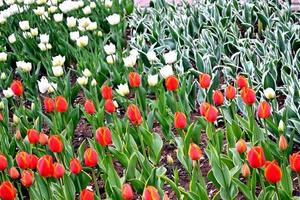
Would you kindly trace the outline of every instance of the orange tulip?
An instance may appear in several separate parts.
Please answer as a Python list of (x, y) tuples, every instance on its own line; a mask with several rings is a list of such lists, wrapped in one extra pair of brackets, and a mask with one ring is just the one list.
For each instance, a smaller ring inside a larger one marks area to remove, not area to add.
[(242, 75), (239, 75), (237, 78), (236, 82), (238, 87), (238, 88), (243, 89), (244, 87), (248, 87), (248, 82), (247, 78)]
[(244, 163), (241, 169), (241, 173), (244, 178), (248, 178), (246, 177), (250, 176), (250, 170), (249, 166), (245, 163)]
[(159, 200), (161, 199), (159, 195), (158, 191), (155, 187), (151, 186), (147, 186), (144, 191), (144, 200)]
[(55, 105), (55, 103), (53, 99), (48, 97), (45, 97), (44, 102), (44, 107), (45, 111), (49, 113), (54, 111)]
[(112, 142), (112, 138), (110, 130), (106, 127), (101, 127), (96, 130), (96, 139), (99, 143), (100, 144), (103, 146), (107, 146), (111, 144)]
[(279, 149), (282, 151), (286, 150), (288, 147), (288, 143), (286, 137), (284, 135), (280, 135), (279, 142)]
[(271, 106), (266, 101), (262, 101), (259, 105), (257, 111), (258, 117), (264, 119), (268, 118), (271, 114)]
[(111, 113), (115, 112), (116, 109), (114, 103), (112, 99), (108, 99), (105, 101), (105, 105), (104, 105), (106, 112)]
[(55, 108), (57, 112), (63, 113), (67, 111), (68, 109), (68, 103), (66, 99), (64, 98), (66, 97), (61, 96), (57, 96), (55, 99)]
[(122, 187), (122, 199), (125, 200), (133, 200), (134, 196), (134, 193), (130, 184), (129, 183), (125, 183)]
[(130, 72), (128, 77), (130, 86), (134, 88), (135, 88), (139, 87), (141, 83), (141, 79), (139, 74), (135, 72)]
[(218, 90), (216, 90), (215, 92), (214, 90), (213, 96), (213, 100), (215, 105), (218, 106), (222, 105), (224, 101), (224, 98), (222, 92)]
[(215, 107), (211, 105), (207, 108), (204, 118), (205, 116), (205, 118), (208, 122), (212, 122), (216, 121), (218, 114), (218, 109)]
[(38, 159), (39, 159), (36, 155), (32, 154), (30, 155), (29, 156), (29, 164), (28, 168), (32, 169), (32, 170), (37, 168)]
[(280, 167), (276, 161), (275, 160), (271, 162), (267, 161), (265, 167), (265, 177), (268, 182), (272, 184), (274, 184), (280, 181), (282, 177), (282, 172)]
[(236, 149), (239, 154), (241, 154), (245, 152), (246, 152), (247, 148), (247, 144), (246, 144), (245, 140), (241, 139), (236, 143)]
[(175, 77), (177, 76), (172, 75), (168, 77), (165, 79), (165, 85), (167, 90), (172, 91), (176, 90), (178, 88), (179, 82), (177, 78)]
[(74, 174), (79, 174), (81, 172), (82, 168), (82, 166), (79, 160), (75, 158), (71, 160), (70, 163), (70, 171)]
[(6, 156), (2, 154), (0, 154), (0, 171), (3, 171), (7, 168), (8, 164)]
[(209, 88), (211, 80), (211, 78), (209, 74), (207, 74), (203, 73), (199, 75), (199, 79), (200, 87), (204, 89), (205, 89)]
[(92, 191), (88, 189), (83, 189), (80, 194), (80, 200), (94, 200), (94, 195), (93, 191)]
[(210, 106), (210, 104), (206, 102), (202, 102), (204, 103), (201, 103), (200, 107), (199, 111), (200, 109), (200, 114), (203, 116), (205, 116), (206, 112)]
[(11, 84), (11, 85), (10, 87), (13, 92), (16, 96), (20, 96), (23, 94), (24, 88), (23, 90), (23, 86), (21, 82), (22, 81), (14, 80)]
[(95, 167), (97, 165), (98, 161), (98, 155), (96, 151), (92, 148), (88, 148), (84, 153), (84, 161), (86, 166), (89, 167)]
[(53, 164), (53, 177), (59, 179), (57, 178), (62, 178), (64, 176), (65, 170), (64, 166), (61, 164), (57, 162)]
[(105, 84), (102, 88), (101, 93), (103, 98), (107, 100), (108, 99), (112, 99), (113, 95), (112, 87), (110, 87), (106, 85)]
[(53, 135), (49, 138), (48, 143), (49, 149), (53, 152), (58, 153), (62, 152), (62, 151), (64, 147), (64, 145), (59, 135)]
[(184, 129), (186, 127), (187, 123), (185, 114), (182, 112), (176, 112), (174, 118), (174, 127), (178, 129)]
[(45, 155), (41, 157), (38, 161), (37, 168), (40, 175), (40, 176), (45, 177), (51, 177), (53, 174), (53, 158), (49, 155)]
[(17, 152), (16, 159), (17, 165), (22, 169), (27, 169), (29, 166), (30, 155), (26, 152), (22, 151), (18, 153)]
[(140, 125), (142, 122), (142, 117), (138, 107), (136, 105), (132, 104), (128, 106), (127, 110), (127, 114), (129, 119), (133, 125)]
[(194, 143), (191, 143), (189, 147), (189, 156), (191, 160), (199, 160), (202, 156), (202, 151), (199, 146)]
[(94, 104), (92, 100), (87, 100), (84, 105), (85, 112), (89, 114), (94, 114), (96, 110)]
[(33, 129), (28, 129), (27, 132), (28, 139), (31, 144), (34, 144), (38, 142), (39, 140), (39, 132), (37, 130)]
[(235, 98), (236, 94), (236, 90), (235, 87), (231, 86), (233, 85), (228, 85), (225, 91), (226, 98), (231, 100)]
[(294, 153), (289, 157), (291, 170), (298, 173), (300, 172), (300, 152), (296, 152), (298, 153)]
[(24, 187), (29, 187), (33, 184), (34, 180), (34, 175), (31, 171), (25, 170), (24, 170), (21, 175), (21, 182)]
[(243, 89), (241, 91), (241, 97), (243, 101), (246, 105), (251, 105), (255, 103), (256, 99), (256, 95), (255, 91), (251, 88), (247, 87), (243, 87)]
[(254, 168), (260, 168), (265, 165), (265, 157), (263, 148), (259, 146), (255, 146), (253, 147), (252, 147), (248, 153), (247, 158), (248, 156), (248, 161), (251, 167)]
[(3, 200), (14, 200), (16, 197), (17, 191), (11, 182), (7, 181), (3, 182), (2, 183), (0, 186), (0, 198)]

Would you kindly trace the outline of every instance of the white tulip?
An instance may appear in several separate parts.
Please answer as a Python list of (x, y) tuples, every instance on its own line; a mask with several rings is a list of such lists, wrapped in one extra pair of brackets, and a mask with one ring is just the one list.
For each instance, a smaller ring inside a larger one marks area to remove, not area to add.
[(40, 93), (44, 94), (45, 93), (47, 92), (50, 86), (50, 84), (46, 77), (44, 75), (38, 82), (38, 86)]
[(128, 57), (124, 58), (123, 57), (124, 66), (127, 67), (133, 67), (136, 63), (137, 57), (134, 55), (129, 55)]
[(85, 15), (89, 15), (91, 12), (91, 7), (89, 6), (87, 6), (82, 9), (82, 10)]
[(83, 74), (85, 77), (89, 77), (93, 75), (92, 74), (91, 71), (87, 68), (85, 68), (83, 72)]
[(90, 2), (90, 6), (92, 9), (96, 8), (96, 3), (94, 2)]
[(17, 61), (16, 64), (17, 68), (18, 68), (25, 72), (30, 72), (32, 68), (32, 64), (29, 62), (21, 61)]
[(45, 44), (48, 43), (49, 43), (49, 35), (47, 34), (40, 34), (40, 42)]
[(19, 28), (20, 26), (21, 30), (25, 31), (30, 29), (29, 21), (20, 21), (19, 24)]
[(117, 25), (120, 21), (120, 15), (118, 14), (113, 14), (111, 15), (106, 18), (109, 24), (112, 25)]
[(86, 17), (78, 19), (78, 29), (82, 31), (86, 31), (85, 30), (89, 25), (91, 22), (90, 18)]
[(3, 52), (0, 52), (0, 60), (1, 62), (5, 62), (7, 59), (7, 53)]
[(170, 76), (174, 74), (172, 67), (173, 66), (167, 65), (164, 66), (164, 67), (160, 69), (160, 73), (163, 78), (165, 79)]
[(51, 13), (55, 13), (57, 10), (58, 9), (57, 6), (51, 6), (48, 8), (48, 12)]
[(0, 16), (0, 24), (2, 24), (6, 23), (7, 20), (6, 19), (1, 13)]
[(64, 74), (62, 66), (54, 66), (56, 67), (52, 67), (52, 69), (54, 76), (59, 77), (63, 75)]
[(274, 99), (276, 96), (275, 92), (272, 88), (268, 88), (264, 90), (264, 94), (267, 99)]
[(97, 29), (97, 22), (91, 22), (86, 28), (87, 30), (92, 31)]
[(63, 14), (62, 14), (56, 13), (58, 14), (54, 14), (53, 17), (55, 22), (61, 22), (63, 19)]
[(110, 55), (115, 53), (116, 52), (116, 48), (114, 44), (112, 43), (109, 44), (104, 46), (104, 50), (107, 55)]
[(67, 19), (67, 26), (70, 28), (75, 27), (77, 22), (77, 19), (76, 18), (72, 16), (73, 17), (67, 17), (66, 21)]
[(31, 38), (32, 36), (30, 32), (24, 32), (22, 33), (24, 38), (26, 39), (27, 38)]
[(106, 60), (108, 64), (113, 64), (116, 57), (114, 56), (116, 55), (110, 55), (106, 57)]
[(174, 49), (174, 51), (171, 51), (165, 54), (164, 55), (164, 59), (166, 63), (167, 64), (171, 64), (175, 62), (176, 62), (177, 58), (177, 53)]
[(102, 31), (99, 30), (97, 33), (97, 36), (101, 37), (103, 35)]
[(43, 43), (39, 43), (38, 46), (41, 51), (46, 51), (47, 49), (46, 45)]
[(38, 9), (33, 9), (34, 13), (38, 16), (40, 16), (44, 15), (45, 11), (45, 7), (41, 6), (40, 6), (38, 7), (36, 8)]
[(156, 53), (154, 51), (150, 51), (147, 53), (147, 57), (150, 62), (154, 62), (158, 60), (157, 56), (156, 58)]
[(138, 57), (139, 53), (136, 49), (131, 49), (133, 50), (129, 50), (131, 51), (129, 52), (131, 56), (132, 55)]
[(78, 1), (78, 6), (81, 7), (83, 7), (84, 6), (84, 2), (81, 0)]
[(20, 119), (17, 115), (13, 114), (13, 123), (18, 124), (20, 121)]
[(3, 93), (6, 98), (9, 98), (13, 96), (14, 94), (12, 90), (11, 89), (11, 88), (6, 89), (8, 90), (3, 90)]
[(281, 119), (278, 126), (278, 130), (282, 132), (284, 131), (285, 125), (283, 121)]
[(70, 38), (72, 41), (76, 41), (80, 36), (78, 31), (74, 31), (76, 32), (70, 32)]
[(87, 46), (88, 44), (88, 36), (83, 36), (79, 37), (76, 41), (77, 46), (81, 48)]
[(152, 74), (148, 75), (148, 79), (147, 80), (149, 85), (152, 86), (156, 86), (158, 82), (158, 74), (154, 75), (150, 75)]
[(33, 36), (37, 36), (38, 34), (38, 28), (33, 28), (35, 29), (30, 29), (31, 35)]
[(116, 90), (117, 93), (122, 96), (128, 95), (130, 91), (129, 90), (128, 84), (126, 83), (124, 84), (122, 84), (118, 85), (118, 88)]
[(0, 110), (4, 109), (4, 102), (1, 101), (0, 104)]
[(53, 48), (52, 47), (52, 46), (49, 42), (48, 44), (47, 42), (46, 47), (48, 50)]
[(53, 83), (50, 83), (50, 85), (48, 89), (48, 93), (51, 93), (55, 91), (56, 89), (57, 91), (57, 84)]
[(5, 73), (3, 72), (2, 71), (0, 78), (2, 79), (0, 80), (5, 80), (7, 77)]
[(77, 79), (77, 83), (82, 86), (87, 85), (88, 81), (88, 78), (87, 78), (83, 76), (84, 77), (78, 77)]
[(94, 78), (91, 82), (92, 87), (93, 86), (96, 86), (97, 84), (97, 82)]
[(52, 57), (52, 64), (54, 67), (59, 66), (63, 66), (65, 61), (65, 56), (57, 55), (59, 56)]
[(36, 4), (39, 5), (45, 4), (47, 1), (48, 0), (36, 0)]
[(117, 102), (118, 101), (113, 100), (114, 107), (116, 108), (120, 107), (119, 106)]
[(105, 0), (105, 7), (107, 8), (111, 8), (113, 3), (113, 1), (109, 0)]
[(14, 34), (11, 34), (8, 38), (9, 41), (12, 45), (15, 41), (16, 43), (16, 38)]

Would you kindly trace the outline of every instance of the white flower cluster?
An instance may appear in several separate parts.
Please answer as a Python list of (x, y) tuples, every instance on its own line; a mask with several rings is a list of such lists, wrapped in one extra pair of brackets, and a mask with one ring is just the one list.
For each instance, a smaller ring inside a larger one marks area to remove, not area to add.
[(57, 84), (53, 83), (54, 82), (49, 82), (46, 77), (43, 76), (38, 82), (38, 87), (40, 92), (44, 94), (45, 93), (47, 92), (50, 93), (54, 92), (57, 88)]
[(38, 48), (39, 47), (41, 51), (46, 51), (53, 48), (52, 47), (52, 46), (49, 42), (49, 35), (47, 34), (40, 34), (40, 43), (38, 44)]
[(65, 56), (57, 55), (59, 56), (52, 57), (52, 71), (54, 75), (54, 76), (59, 77), (63, 75), (64, 74), (63, 67), (65, 60)]
[(32, 64), (29, 62), (21, 61), (20, 61), (16, 62), (17, 69), (18, 68), (20, 69), (24, 72), (30, 72), (32, 68)]

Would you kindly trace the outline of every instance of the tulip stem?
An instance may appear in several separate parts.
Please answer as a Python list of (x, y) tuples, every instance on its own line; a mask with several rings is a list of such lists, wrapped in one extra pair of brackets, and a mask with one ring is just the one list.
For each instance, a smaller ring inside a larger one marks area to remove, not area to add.
[(275, 182), (275, 191), (277, 195), (277, 199), (280, 200), (280, 197), (277, 184)]
[(265, 191), (265, 186), (263, 178), (259, 172), (259, 169), (257, 169), (257, 171), (259, 176), (260, 182), (262, 189), (262, 191)]
[(297, 176), (299, 188), (300, 188), (300, 173), (298, 172), (297, 171)]
[(147, 155), (146, 157), (146, 152), (143, 139), (143, 136), (139, 128), (137, 126), (138, 136), (140, 141), (143, 154), (146, 160)]
[[(21, 200), (25, 199), (24, 198), (22, 193), (21, 188), (19, 183), (17, 183), (17, 186)], [(28, 191), (29, 193), (29, 190)]]
[(93, 168), (92, 170), (92, 174), (95, 187), (97, 195), (101, 200), (101, 198), (99, 188), (97, 181), (97, 179)]

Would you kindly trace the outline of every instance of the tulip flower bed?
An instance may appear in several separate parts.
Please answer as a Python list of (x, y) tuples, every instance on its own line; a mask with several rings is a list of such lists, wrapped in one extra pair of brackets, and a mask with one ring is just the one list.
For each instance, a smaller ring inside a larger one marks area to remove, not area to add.
[(180, 199), (185, 200), (220, 199), (224, 200), (241, 199), (257, 200), (272, 199), (284, 200), (300, 198), (300, 118), (299, 79), (300, 75), (299, 48), (300, 41), (299, 14), (291, 12), (289, 4), (255, 0), (249, 3), (239, 1), (201, 0), (188, 4), (177, 5), (160, 0), (153, 2), (146, 8), (135, 7), (132, 0), (79, 1), (65, 0), (0, 0), (0, 186), (0, 200), (26, 199), (57, 200), (90, 200), (97, 199), (130, 200), (137, 199), (156, 200)]

